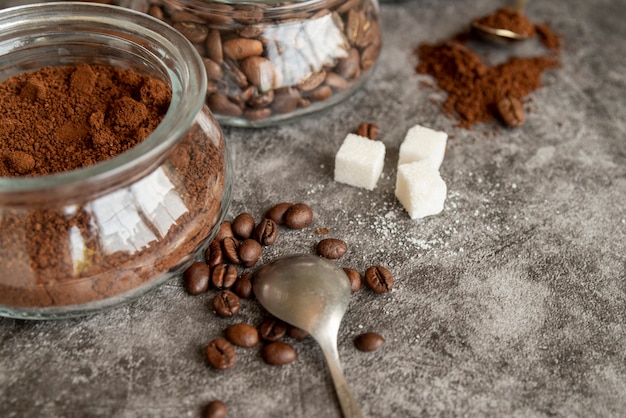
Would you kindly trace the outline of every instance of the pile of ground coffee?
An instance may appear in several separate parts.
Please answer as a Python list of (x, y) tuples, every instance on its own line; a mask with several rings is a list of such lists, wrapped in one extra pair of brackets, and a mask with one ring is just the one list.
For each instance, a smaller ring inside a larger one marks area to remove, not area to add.
[[(547, 55), (527, 58), (513, 57), (504, 62), (494, 66), (488, 65), (473, 51), (464, 44), (470, 34), (463, 33), (439, 44), (421, 44), (414, 51), (420, 61), (415, 68), (417, 73), (428, 74), (435, 78), (439, 87), (447, 92), (448, 96), (442, 107), (443, 112), (458, 118), (460, 127), (468, 128), (479, 122), (486, 122), (499, 115), (498, 104), (504, 100), (521, 102), (528, 94), (541, 86), (541, 78), (544, 70), (559, 66), (558, 56), (560, 45), (560, 38), (550, 31), (548, 25), (538, 25), (534, 28), (540, 36), (543, 44), (549, 48)], [(504, 122), (521, 119), (500, 116)]]
[[(195, 123), (165, 158), (162, 164), (148, 175), (123, 187), (93, 194), (88, 183), (83, 197), (69, 203), (59, 199), (31, 207), (3, 205), (0, 221), (0, 307), (9, 308), (34, 309), (84, 305), (128, 293), (180, 267), (204, 244), (220, 218), (226, 179), (225, 149), (221, 133), (206, 106)], [(1, 176), (36, 176), (77, 169), (112, 157), (131, 148), (146, 138), (162, 119), (168, 107), (171, 94), (168, 86), (155, 79), (118, 67), (82, 66), (49, 68), (8, 80), (1, 87), (3, 104), (11, 110), (0, 113), (2, 127)], [(10, 157), (16, 150), (22, 154), (19, 158)]]

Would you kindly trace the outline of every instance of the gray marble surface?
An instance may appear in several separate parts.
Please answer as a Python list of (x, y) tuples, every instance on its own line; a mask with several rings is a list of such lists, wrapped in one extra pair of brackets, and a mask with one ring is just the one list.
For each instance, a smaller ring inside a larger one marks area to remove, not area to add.
[[(340, 264), (362, 270), (375, 263), (387, 266), (397, 278), (394, 291), (381, 296), (364, 289), (355, 294), (340, 330), (339, 349), (346, 376), (366, 417), (505, 416), (617, 417), (626, 415), (626, 116), (626, 2), (622, 0), (531, 2), (526, 14), (535, 22), (549, 22), (563, 37), (562, 67), (544, 74), (544, 87), (529, 96), (531, 109), (524, 126), (511, 131), (494, 123), (463, 130), (438, 110), (444, 94), (419, 85), (426, 77), (414, 75), (412, 49), (422, 42), (442, 40), (460, 30), (470, 17), (490, 13), (502, 3), (495, 0), (457, 1), (413, 0), (381, 5), (385, 46), (375, 75), (359, 93), (330, 111), (279, 127), (254, 130), (225, 128), (235, 166), (235, 190), (229, 218), (245, 210), (259, 218), (268, 206), (284, 200), (310, 203), (316, 215), (311, 229), (283, 232), (278, 243), (263, 253), (263, 261), (294, 252), (311, 252), (319, 237), (313, 229), (323, 226), (350, 245)], [(208, 401), (219, 398), (228, 404), (231, 417), (340, 417), (340, 410), (320, 351), (312, 339), (295, 341), (298, 361), (282, 368), (263, 364), (257, 349), (237, 349), (238, 362), (233, 369), (219, 373), (206, 364), (203, 347), (236, 320), (258, 323), (264, 314), (255, 302), (246, 302), (237, 320), (217, 319), (210, 309), (211, 294), (189, 297), (176, 279), (134, 303), (88, 318), (35, 322), (0, 318), (0, 415), (4, 417), (160, 417), (201, 416)], [(398, 149), (407, 129), (418, 123), (448, 132), (451, 137), (441, 173), (449, 188), (445, 208), (439, 215), (412, 222), (393, 195)], [(364, 121), (377, 123), (387, 150), (383, 175), (372, 193), (333, 182), (334, 155), (345, 135)], [(358, 353), (351, 340), (366, 329), (384, 334), (387, 343), (375, 353)], [(533, 51), (523, 45), (520, 54)]]

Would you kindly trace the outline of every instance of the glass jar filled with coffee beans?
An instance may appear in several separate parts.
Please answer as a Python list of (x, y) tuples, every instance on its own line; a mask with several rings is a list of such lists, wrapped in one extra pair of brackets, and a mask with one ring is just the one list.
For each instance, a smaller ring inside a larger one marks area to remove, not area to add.
[(201, 0), (113, 0), (109, 2), (139, 10), (166, 22), (178, 30), (196, 47), (203, 59), (208, 77), (207, 103), (220, 122), (225, 125), (244, 126), (266, 126), (312, 113), (336, 104), (354, 93), (369, 77), (379, 56), (382, 41), (377, 0), (297, 0), (293, 1), (259, 0), (225, 0), (221, 1)]

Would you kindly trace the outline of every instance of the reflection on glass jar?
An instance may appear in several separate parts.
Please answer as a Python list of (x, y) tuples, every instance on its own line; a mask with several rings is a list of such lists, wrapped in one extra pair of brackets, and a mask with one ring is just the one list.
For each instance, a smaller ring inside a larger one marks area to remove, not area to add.
[(189, 39), (202, 56), (208, 77), (207, 102), (222, 124), (244, 126), (264, 126), (328, 108), (351, 95), (368, 79), (378, 58), (382, 41), (377, 0), (309, 0), (282, 2), (267, 0), (238, 1), (172, 0), (110, 1), (132, 7), (167, 22)]
[(43, 6), (36, 5), (0, 12), (0, 81), (28, 70), (49, 66), (88, 64), (112, 65), (160, 79), (172, 87), (172, 100), (165, 117), (150, 136), (127, 152), (95, 165), (63, 173), (36, 177), (0, 178), (0, 315), (24, 318), (48, 318), (87, 314), (133, 299), (181, 272), (208, 243), (226, 213), (231, 193), (231, 169), (222, 133), (214, 117), (204, 103), (206, 80), (201, 59), (180, 34), (156, 20), (130, 10), (90, 4), (51, 4)]

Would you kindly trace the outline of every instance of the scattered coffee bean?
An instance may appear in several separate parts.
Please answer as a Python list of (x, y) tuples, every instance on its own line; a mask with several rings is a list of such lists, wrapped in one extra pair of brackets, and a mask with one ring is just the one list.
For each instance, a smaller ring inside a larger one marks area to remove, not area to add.
[(287, 324), (282, 321), (271, 317), (264, 320), (259, 327), (259, 334), (262, 339), (266, 341), (277, 341), (281, 339), (285, 336), (287, 329)]
[(297, 339), (301, 339), (306, 338), (310, 334), (306, 331), (299, 328), (288, 324), (287, 329), (287, 335), (292, 338)]
[(319, 235), (325, 235), (330, 233), (329, 229), (324, 227), (320, 227), (322, 228), (317, 228), (315, 229), (315, 233)]
[(394, 278), (389, 270), (382, 266), (372, 266), (367, 269), (365, 273), (365, 279), (368, 287), (376, 293), (380, 294), (385, 293), (391, 290), (393, 286), (394, 282)]
[(211, 273), (211, 282), (216, 289), (227, 289), (231, 287), (236, 281), (238, 272), (236, 267), (230, 264), (223, 263), (218, 265), (214, 267)]
[(238, 215), (233, 221), (231, 227), (234, 234), (241, 239), (245, 239), (250, 238), (255, 227), (255, 223), (254, 219), (252, 215), (244, 212)]
[(233, 233), (231, 225), (231, 222), (227, 221), (224, 221), (220, 226), (216, 234), (215, 239), (219, 242), (223, 241), (226, 237), (233, 237)]
[(233, 345), (224, 338), (216, 338), (207, 345), (206, 350), (206, 355), (209, 362), (213, 367), (219, 370), (225, 370), (233, 367), (236, 362), (236, 354)]
[(228, 341), (235, 345), (248, 348), (256, 346), (259, 342), (259, 335), (258, 330), (254, 327), (248, 324), (243, 323), (239, 323), (229, 326), (225, 331), (225, 336)]
[(210, 268), (205, 262), (193, 262), (185, 271), (183, 274), (183, 278), (184, 286), (187, 292), (192, 295), (197, 295), (207, 291), (209, 286)]
[(214, 400), (208, 404), (206, 409), (205, 418), (226, 418), (228, 409), (224, 402), (218, 400)]
[(523, 106), (520, 100), (512, 96), (508, 96), (501, 100), (497, 104), (497, 108), (500, 115), (505, 124), (510, 127), (517, 127), (522, 125), (525, 120), (525, 116)]
[(264, 346), (261, 350), (261, 356), (264, 361), (268, 364), (273, 365), (285, 365), (290, 363), (296, 360), (297, 356), (295, 349), (290, 345), (284, 342), (276, 341), (277, 342), (272, 342)]
[(323, 257), (330, 259), (339, 259), (344, 255), (347, 250), (347, 244), (343, 241), (338, 239), (332, 238), (327, 238), (322, 240), (318, 243), (316, 248), (317, 254)]
[(235, 294), (241, 298), (245, 299), (249, 299), (252, 297), (253, 291), (251, 278), (252, 276), (252, 272), (246, 272), (239, 277), (235, 282), (232, 288), (232, 290)]
[(254, 236), (257, 241), (262, 245), (273, 245), (278, 237), (278, 227), (276, 223), (272, 220), (265, 217), (257, 226), (255, 229)]
[(385, 340), (382, 336), (374, 332), (369, 332), (358, 335), (354, 340), (354, 343), (356, 348), (361, 351), (367, 352), (371, 352), (376, 350), (382, 346)]
[(222, 249), (221, 244), (218, 240), (214, 239), (209, 245), (209, 246), (205, 252), (205, 258), (207, 263), (210, 268), (212, 268), (219, 264), (223, 263), (223, 253)]
[(232, 292), (228, 290), (223, 290), (214, 297), (212, 305), (217, 315), (224, 318), (231, 317), (235, 315), (239, 312), (240, 308), (240, 301), (237, 295)]
[(359, 272), (353, 269), (349, 268), (343, 268), (343, 269), (347, 276), (350, 282), (351, 289), (352, 293), (357, 291), (361, 288), (362, 284), (362, 280), (361, 276)]
[(313, 217), (313, 212), (311, 208), (307, 205), (303, 203), (298, 203), (289, 207), (286, 211), (284, 215), (284, 221), (286, 226), (291, 229), (302, 229), (308, 226), (312, 223)]
[(374, 140), (378, 139), (378, 127), (376, 124), (372, 123), (362, 123), (358, 128), (356, 133), (361, 136), (364, 137)]
[(234, 264), (240, 264), (241, 260), (239, 256), (239, 249), (240, 243), (236, 238), (231, 236), (232, 237), (227, 237), (222, 240), (222, 246), (224, 255), (228, 261)]
[(287, 210), (292, 204), (287, 202), (283, 202), (274, 206), (268, 210), (265, 214), (265, 218), (271, 219), (278, 225), (284, 224), (284, 215)]
[(261, 255), (262, 251), (262, 247), (260, 243), (254, 239), (248, 238), (241, 242), (239, 246), (239, 258), (242, 264), (246, 267), (250, 267), (257, 263)]

